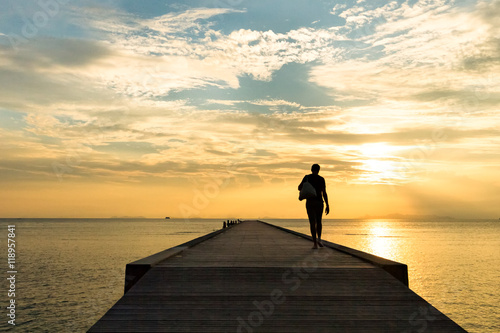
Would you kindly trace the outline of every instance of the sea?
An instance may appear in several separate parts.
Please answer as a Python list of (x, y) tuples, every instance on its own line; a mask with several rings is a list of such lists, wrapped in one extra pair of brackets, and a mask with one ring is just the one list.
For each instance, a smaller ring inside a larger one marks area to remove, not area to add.
[[(221, 228), (224, 219), (142, 219), (0, 219), (0, 246), (4, 259), (0, 261), (1, 331), (38, 332), (86, 332), (123, 295), (125, 267), (128, 263), (177, 245)], [(403, 263), (408, 265), (410, 288), (469, 332), (500, 332), (500, 220), (416, 219), (330, 219), (323, 222), (323, 239)], [(307, 219), (264, 219), (263, 221), (307, 234), (309, 230)], [(15, 252), (11, 251), (9, 268), (9, 239), (15, 241)], [(15, 320), (8, 316), (12, 313), (11, 299), (15, 301)]]

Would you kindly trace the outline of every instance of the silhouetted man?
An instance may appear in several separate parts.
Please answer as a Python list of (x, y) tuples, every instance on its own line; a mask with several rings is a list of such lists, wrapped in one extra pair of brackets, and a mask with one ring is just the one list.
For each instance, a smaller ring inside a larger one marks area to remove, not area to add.
[(312, 174), (305, 176), (298, 187), (299, 192), (302, 188), (303, 183), (307, 180), (316, 190), (316, 197), (312, 198), (306, 199), (306, 209), (310, 225), (310, 229), (314, 244), (313, 249), (317, 249), (318, 246), (323, 247), (321, 240), (322, 227), (323, 201), (323, 197), (326, 204), (326, 208), (325, 212), (327, 216), (330, 210), (329, 207), (328, 198), (326, 190), (326, 183), (324, 178), (318, 175), (320, 168), (319, 164), (313, 164), (311, 168)]

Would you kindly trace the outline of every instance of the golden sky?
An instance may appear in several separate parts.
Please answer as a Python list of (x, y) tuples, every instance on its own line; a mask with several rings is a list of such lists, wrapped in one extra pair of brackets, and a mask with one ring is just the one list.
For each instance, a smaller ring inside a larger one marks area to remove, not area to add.
[(262, 0), (124, 1), (26, 1), (0, 0), (0, 186), (0, 217), (109, 217), (113, 216), (238, 218), (306, 218), (304, 203), (298, 201), (297, 185), (313, 163), (319, 163), (327, 184), (333, 219), (397, 213), (449, 216), (471, 218), (498, 218), (500, 197), (500, 130), (500, 25), (500, 1), (348, 1)]

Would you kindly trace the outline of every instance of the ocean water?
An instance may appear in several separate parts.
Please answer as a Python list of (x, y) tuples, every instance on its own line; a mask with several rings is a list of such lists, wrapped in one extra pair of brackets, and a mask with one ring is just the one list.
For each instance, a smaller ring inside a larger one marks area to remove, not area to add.
[[(0, 330), (26, 332), (85, 332), (123, 295), (125, 264), (222, 228), (222, 219), (213, 220), (105, 219), (2, 219), (0, 223), (0, 246), (5, 258), (0, 269), (2, 280), (0, 287), (2, 310)], [(500, 220), (461, 220), (439, 221), (411, 220), (324, 220), (323, 239), (408, 264), (410, 288), (423, 297), (469, 332), (500, 332)], [(7, 310), (9, 284), (7, 270), (7, 241), (9, 224), (15, 225), (16, 256), (16, 326), (8, 324)], [(309, 233), (307, 220), (265, 220), (265, 221), (304, 233)]]

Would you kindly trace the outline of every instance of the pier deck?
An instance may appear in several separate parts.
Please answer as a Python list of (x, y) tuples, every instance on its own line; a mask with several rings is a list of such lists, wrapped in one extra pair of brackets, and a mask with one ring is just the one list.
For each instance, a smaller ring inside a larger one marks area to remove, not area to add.
[[(128, 291), (88, 332), (379, 332), (465, 332), (463, 329), (408, 288), (405, 279), (394, 273), (394, 265), (407, 266), (388, 261), (373, 259), (367, 254), (356, 257), (347, 253), (346, 248), (335, 249), (335, 244), (328, 243), (326, 247), (313, 251), (311, 241), (299, 235), (256, 221), (247, 221), (224, 230), (198, 243), (171, 249), (162, 255), (167, 259), (161, 260), (156, 257), (150, 268), (143, 271), (140, 278), (129, 278)], [(136, 267), (143, 267), (145, 261), (139, 261), (127, 268), (128, 275)]]

